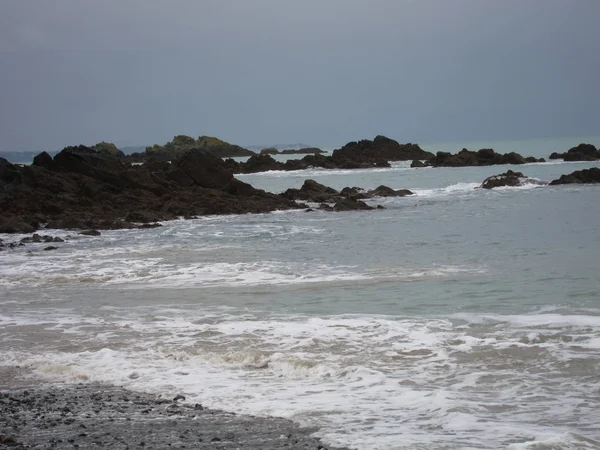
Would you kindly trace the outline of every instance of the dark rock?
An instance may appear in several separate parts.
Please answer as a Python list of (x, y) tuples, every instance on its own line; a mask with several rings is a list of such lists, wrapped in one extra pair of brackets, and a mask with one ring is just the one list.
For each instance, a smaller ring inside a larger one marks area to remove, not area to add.
[(250, 157), (243, 166), (242, 172), (247, 173), (252, 173), (269, 171), (276, 170), (284, 170), (284, 164), (275, 160), (268, 154), (261, 154)]
[(0, 233), (30, 233), (35, 232), (36, 228), (30, 224), (23, 221), (20, 217), (10, 217), (0, 218)]
[(173, 399), (173, 402), (176, 402), (180, 400), (185, 401), (186, 397), (180, 394), (176, 395)]
[(141, 211), (134, 211), (136, 212), (131, 212), (125, 217), (125, 221), (130, 222), (145, 223), (152, 222), (156, 221), (156, 217), (154, 216)]
[(51, 156), (46, 152), (44, 151), (33, 158), (33, 165), (43, 167), (49, 168), (52, 166), (53, 160)]
[(357, 199), (363, 199), (368, 198), (371, 196), (368, 194), (362, 189), (358, 187), (345, 187), (340, 191), (340, 195), (343, 197), (349, 197)]
[(428, 166), (420, 160), (416, 159), (411, 162), (411, 168), (420, 168)]
[(356, 142), (351, 142), (339, 149), (334, 151), (332, 155), (333, 160), (338, 161), (347, 160), (374, 165), (382, 162), (395, 161), (405, 161), (419, 159), (428, 159), (434, 156), (430, 152), (423, 151), (416, 143), (400, 144), (396, 141), (380, 135), (371, 140), (363, 140)]
[(563, 175), (558, 179), (551, 181), (549, 185), (572, 184), (579, 184), (600, 183), (600, 168), (594, 167), (595, 168), (586, 169), (575, 171), (567, 175)]
[(333, 211), (342, 211), (363, 210), (371, 210), (375, 209), (364, 202), (360, 200), (351, 198), (346, 198), (336, 203), (333, 207)]
[(190, 150), (171, 163), (149, 160), (146, 164), (132, 166), (123, 162), (124, 158), (83, 146), (66, 148), (54, 157), (52, 164), (18, 167), (0, 159), (0, 210), (3, 214), (0, 224), (0, 231), (30, 233), (45, 223), (47, 228), (106, 229), (139, 228), (141, 224), (160, 227), (156, 222), (181, 217), (193, 217), (206, 214), (258, 213), (302, 207), (293, 201), (257, 189), (234, 178), (227, 162), (203, 150)]
[(368, 192), (370, 196), (387, 197), (402, 197), (408, 195), (414, 195), (411, 191), (406, 189), (400, 190), (395, 190), (387, 186), (381, 185), (375, 189)]
[(518, 186), (522, 185), (522, 182), (525, 177), (521, 172), (513, 172), (511, 169), (506, 172), (498, 175), (491, 176), (485, 179), (481, 186), (482, 188), (487, 189), (492, 189), (497, 187), (506, 186)]
[(526, 162), (540, 162), (544, 161), (529, 156), (527, 160), (518, 153), (512, 152), (505, 154), (498, 154), (492, 149), (482, 149), (475, 152), (463, 148), (459, 153), (453, 154), (446, 152), (437, 152), (436, 156), (427, 161), (427, 164), (435, 167), (453, 167), (476, 166), (501, 165), (510, 164), (523, 164)]
[(337, 201), (340, 197), (339, 193), (334, 189), (323, 185), (311, 179), (306, 179), (301, 189), (288, 189), (281, 195), (286, 198), (293, 200), (302, 200), (314, 202), (332, 202)]
[(58, 249), (58, 247), (54, 246), (49, 246), (42, 249), (45, 251), (49, 251)]
[(591, 144), (582, 143), (577, 146), (570, 149), (564, 153), (558, 153), (554, 152), (550, 155), (550, 159), (563, 159), (566, 161), (593, 161), (600, 160), (600, 150)]
[(182, 155), (176, 162), (176, 167), (180, 169), (194, 181), (198, 185), (205, 188), (222, 189), (228, 186), (233, 178), (233, 174), (226, 168), (222, 160), (204, 151), (191, 151)]
[(99, 236), (102, 234), (97, 230), (92, 229), (90, 230), (86, 230), (79, 232), (80, 235), (91, 236)]

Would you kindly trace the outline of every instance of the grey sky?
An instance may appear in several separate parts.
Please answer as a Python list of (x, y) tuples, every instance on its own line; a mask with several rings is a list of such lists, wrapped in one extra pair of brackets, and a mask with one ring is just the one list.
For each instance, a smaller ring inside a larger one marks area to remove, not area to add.
[(327, 147), (382, 133), (401, 141), (440, 141), (600, 134), (600, 41), (599, 34), (600, 0), (101, 0), (0, 0), (0, 150), (39, 150), (107, 140), (122, 145), (164, 143), (176, 134), (213, 135), (241, 145), (304, 142)]

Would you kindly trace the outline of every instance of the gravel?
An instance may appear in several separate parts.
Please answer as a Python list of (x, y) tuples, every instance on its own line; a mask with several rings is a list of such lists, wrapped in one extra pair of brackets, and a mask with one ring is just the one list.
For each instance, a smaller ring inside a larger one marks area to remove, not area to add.
[(75, 386), (53, 387), (0, 391), (0, 449), (44, 449), (55, 448), (104, 449), (155, 449), (178, 448), (201, 449), (332, 449), (310, 435), (318, 430), (302, 428), (285, 419), (255, 417), (204, 408), (199, 404), (187, 404), (184, 397), (176, 393), (167, 399), (148, 394), (133, 392), (119, 387), (94, 384), (83, 384)]

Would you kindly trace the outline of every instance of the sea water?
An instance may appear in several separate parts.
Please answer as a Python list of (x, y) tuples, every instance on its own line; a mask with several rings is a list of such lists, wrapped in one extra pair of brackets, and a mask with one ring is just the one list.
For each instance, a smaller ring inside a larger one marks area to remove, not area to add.
[[(411, 169), (408, 163), (393, 163), (391, 169), (271, 172), (239, 176), (243, 181), (274, 192), (300, 186), (307, 177), (333, 187), (358, 186), (371, 190), (381, 184), (413, 190), (414, 197), (369, 199), (370, 204), (383, 204), (386, 210), (341, 213), (292, 211), (255, 215), (214, 216), (168, 222), (158, 229), (105, 231), (98, 237), (79, 236), (69, 230), (50, 232), (69, 239), (54, 252), (44, 252), (42, 243), (0, 252), (0, 373), (19, 373), (17, 378), (0, 379), (0, 389), (29, 383), (103, 382), (149, 392), (185, 393), (187, 401), (241, 413), (286, 417), (305, 425), (318, 426), (325, 443), (363, 449), (600, 449), (600, 214), (598, 185), (536, 186), (490, 190), (476, 189), (485, 177), (512, 169), (543, 181), (600, 164), (551, 162), (516, 166)], [(549, 156), (516, 148), (523, 155)], [(7, 241), (22, 237), (1, 235)]]

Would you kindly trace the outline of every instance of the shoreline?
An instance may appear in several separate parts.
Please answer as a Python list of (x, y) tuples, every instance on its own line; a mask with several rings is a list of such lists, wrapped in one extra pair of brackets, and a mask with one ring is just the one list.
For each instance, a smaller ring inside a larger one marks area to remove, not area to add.
[(315, 428), (303, 428), (289, 420), (275, 417), (257, 417), (204, 408), (199, 404), (192, 405), (184, 403), (184, 397), (176, 393), (160, 396), (132, 391), (121, 387), (94, 383), (71, 385), (44, 385), (34, 388), (0, 389), (0, 449), (95, 448), (125, 449), (132, 448), (156, 449), (173, 448), (214, 449), (264, 449), (349, 450), (338, 447), (328, 446), (312, 435), (319, 430)]

